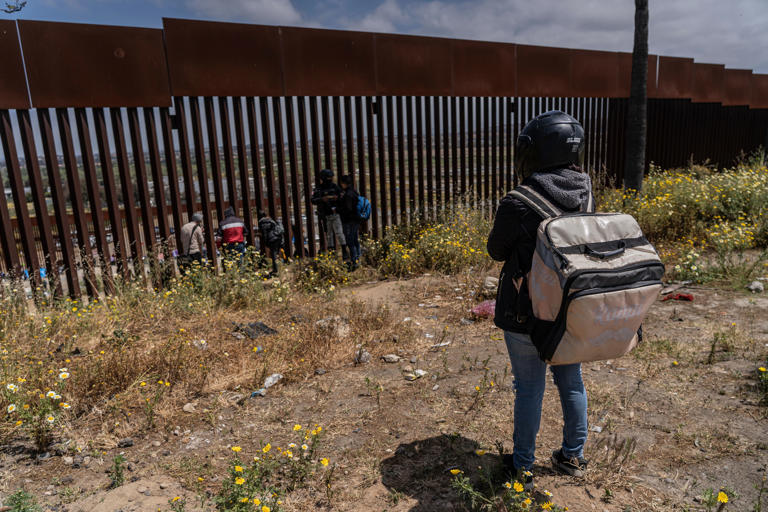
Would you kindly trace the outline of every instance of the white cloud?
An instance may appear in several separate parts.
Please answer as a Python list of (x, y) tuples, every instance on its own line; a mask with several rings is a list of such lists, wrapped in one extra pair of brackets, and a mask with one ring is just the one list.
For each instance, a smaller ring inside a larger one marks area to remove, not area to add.
[(290, 0), (186, 0), (187, 7), (198, 15), (213, 19), (265, 24), (300, 24), (302, 17)]
[[(562, 0), (386, 0), (356, 19), (340, 21), (344, 27), (353, 29), (415, 34), (589, 49), (632, 51), (635, 7), (632, 1), (581, 0), (575, 3)], [(768, 53), (762, 51), (768, 44), (768, 11), (765, 0), (696, 0), (650, 0), (650, 52), (663, 55), (692, 57), (701, 62), (723, 63), (732, 68), (746, 68), (768, 73)]]
[(407, 21), (408, 19), (400, 7), (397, 0), (386, 0), (374, 10), (359, 21), (348, 24), (358, 30), (377, 32), (385, 32), (390, 33), (399, 31), (397, 27)]

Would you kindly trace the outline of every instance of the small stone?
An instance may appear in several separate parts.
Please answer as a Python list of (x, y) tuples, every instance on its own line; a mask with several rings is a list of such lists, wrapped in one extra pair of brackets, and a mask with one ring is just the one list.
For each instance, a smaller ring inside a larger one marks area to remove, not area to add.
[(72, 465), (74, 462), (74, 458), (70, 456), (66, 456), (62, 458), (64, 464), (68, 465)]
[(266, 378), (263, 387), (265, 388), (269, 388), (273, 386), (279, 382), (283, 377), (283, 375), (279, 373), (275, 373)]
[(131, 447), (134, 445), (134, 441), (130, 438), (125, 438), (120, 440), (119, 439), (117, 446), (119, 448), (124, 448)]
[(410, 363), (415, 364), (416, 364), (418, 360), (415, 356), (410, 358)]
[(762, 282), (756, 280), (752, 282), (747, 286), (747, 289), (753, 293), (763, 293), (764, 291), (764, 286)]
[(401, 360), (400, 356), (399, 356), (395, 354), (386, 354), (381, 357), (382, 360), (387, 363), (396, 363), (400, 361)]
[(364, 348), (360, 348), (355, 354), (354, 359), (354, 364), (365, 364), (369, 362), (371, 358), (371, 354), (366, 350)]
[(162, 456), (169, 456), (171, 455), (171, 451), (169, 450), (163, 450), (161, 453)]
[(317, 375), (324, 375), (326, 372), (326, 370), (322, 368), (317, 368), (314, 373)]
[(439, 388), (440, 387), (439, 384), (435, 384), (432, 388), (433, 391), (437, 391)]
[(151, 443), (153, 447), (160, 447), (162, 443), (160, 441), (156, 440), (155, 441), (151, 441), (153, 442)]
[(595, 425), (593, 425), (589, 427), (589, 430), (593, 432), (598, 433), (602, 432), (602, 427)]
[(418, 378), (425, 376), (427, 373), (425, 370), (417, 369), (414, 372), (414, 373), (417, 377)]
[(138, 486), (137, 489), (136, 489), (139, 494), (144, 494), (150, 490), (145, 486)]
[(406, 373), (412, 373), (413, 371), (413, 367), (409, 365), (407, 365), (401, 370)]
[(190, 413), (190, 414), (196, 412), (195, 409), (195, 405), (192, 403), (186, 403), (182, 408), (183, 412)]
[(166, 489), (171, 485), (165, 482), (163, 482), (159, 484), (160, 489)]
[(462, 318), (460, 321), (461, 325), (471, 325), (475, 323), (473, 320), (465, 318)]
[(65, 476), (60, 480), (60, 484), (63, 485), (68, 485), (74, 482), (74, 478), (71, 476)]
[(491, 276), (487, 276), (484, 281), (484, 287), (486, 290), (491, 291), (495, 290), (498, 287), (499, 279)]
[(135, 470), (135, 466), (133, 462), (127, 462), (125, 467), (128, 471), (132, 472)]

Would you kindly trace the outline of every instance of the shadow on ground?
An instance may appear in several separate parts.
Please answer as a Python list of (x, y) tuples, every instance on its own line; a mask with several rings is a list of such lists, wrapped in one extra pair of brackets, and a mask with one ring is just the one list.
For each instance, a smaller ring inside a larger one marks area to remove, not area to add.
[(469, 510), (451, 484), (454, 477), (450, 472), (451, 468), (461, 469), (468, 474), (477, 474), (479, 465), (491, 469), (498, 484), (502, 484), (504, 480), (501, 458), (498, 453), (488, 452), (479, 457), (475, 451), (481, 448), (477, 442), (459, 435), (441, 435), (398, 446), (393, 456), (382, 461), (380, 469), (383, 485), (390, 491), (393, 502), (404, 496), (419, 500), (410, 512), (459, 511)]

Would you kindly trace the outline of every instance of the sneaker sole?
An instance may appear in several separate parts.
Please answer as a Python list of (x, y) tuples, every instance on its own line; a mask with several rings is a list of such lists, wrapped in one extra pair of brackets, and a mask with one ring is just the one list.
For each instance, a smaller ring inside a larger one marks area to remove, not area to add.
[(584, 470), (580, 469), (575, 469), (571, 467), (567, 466), (561, 464), (554, 455), (550, 458), (554, 469), (562, 473), (575, 477), (580, 478), (584, 478)]

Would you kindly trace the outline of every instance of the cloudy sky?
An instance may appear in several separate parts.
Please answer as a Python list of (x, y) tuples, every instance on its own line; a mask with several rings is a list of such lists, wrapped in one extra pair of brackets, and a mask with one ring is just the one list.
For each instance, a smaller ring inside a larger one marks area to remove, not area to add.
[[(257, 0), (29, 0), (20, 18), (161, 27), (161, 17), (175, 17), (414, 34), (592, 49), (632, 51), (634, 4), (631, 0)], [(768, 0), (650, 0), (650, 51), (661, 55), (691, 57), (700, 62), (721, 63), (733, 68), (747, 68), (766, 74), (768, 67)]]

